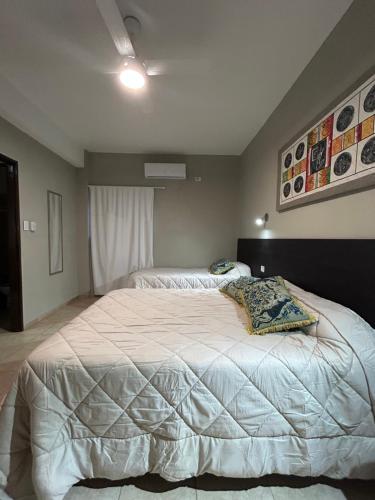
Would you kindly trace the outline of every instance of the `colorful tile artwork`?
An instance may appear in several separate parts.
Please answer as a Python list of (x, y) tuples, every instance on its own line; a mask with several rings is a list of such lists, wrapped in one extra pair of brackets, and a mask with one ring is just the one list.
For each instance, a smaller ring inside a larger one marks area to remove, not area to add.
[(348, 97), (321, 121), (302, 136), (281, 154), (280, 204), (285, 205), (297, 198), (306, 197), (319, 190), (328, 189), (336, 185), (349, 182), (355, 179), (375, 172), (375, 76), (374, 76)]

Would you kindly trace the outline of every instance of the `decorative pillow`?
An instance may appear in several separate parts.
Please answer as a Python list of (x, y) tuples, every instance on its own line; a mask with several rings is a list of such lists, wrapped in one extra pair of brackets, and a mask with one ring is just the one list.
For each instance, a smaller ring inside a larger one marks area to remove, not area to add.
[(318, 320), (306, 310), (303, 307), (289, 292), (286, 287), (282, 278), (279, 276), (277, 277), (260, 279), (250, 284), (241, 291), (242, 301), (250, 321), (248, 328), (249, 333), (261, 335), (269, 333), (284, 331), (309, 325), (314, 323)]
[(221, 260), (215, 262), (211, 265), (209, 269), (211, 274), (220, 275), (220, 274), (224, 274), (231, 270), (235, 268), (235, 263), (232, 262), (227, 259), (219, 259)]
[(248, 285), (259, 279), (254, 277), (248, 276), (243, 276), (226, 284), (223, 288), (220, 289), (221, 292), (229, 296), (235, 300), (242, 306), (242, 297), (240, 292)]

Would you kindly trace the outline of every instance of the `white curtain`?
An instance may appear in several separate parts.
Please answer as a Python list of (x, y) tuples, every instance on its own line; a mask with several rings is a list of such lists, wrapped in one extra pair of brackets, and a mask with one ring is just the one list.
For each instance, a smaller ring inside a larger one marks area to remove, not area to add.
[(93, 280), (95, 294), (101, 295), (113, 290), (126, 286), (126, 279), (131, 272), (147, 267), (153, 267), (153, 214), (154, 188), (127, 187), (90, 186), (90, 233)]

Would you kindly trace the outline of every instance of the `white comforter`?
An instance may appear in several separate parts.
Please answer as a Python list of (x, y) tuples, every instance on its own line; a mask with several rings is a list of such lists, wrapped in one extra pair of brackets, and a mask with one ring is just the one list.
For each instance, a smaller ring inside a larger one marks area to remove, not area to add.
[(251, 336), (245, 332), (245, 312), (233, 301), (216, 290), (117, 290), (105, 296), (33, 352), (24, 364), (0, 414), (0, 489), (14, 499), (30, 493), (31, 477), (38, 499), (62, 499), (71, 486), (82, 478), (102, 477), (116, 479), (152, 472), (173, 481), (205, 473), (235, 477), (255, 477), (271, 473), (317, 476), (364, 478), (375, 478), (375, 425), (374, 421), (375, 381), (375, 332), (363, 320), (347, 309), (292, 287), (293, 292), (319, 315), (319, 323), (302, 332)]
[(249, 276), (251, 275), (249, 266), (240, 262), (236, 262), (236, 267), (232, 270), (225, 274), (219, 275), (215, 275), (210, 273), (207, 268), (149, 268), (134, 272), (128, 276), (126, 286), (129, 288), (173, 288), (177, 289), (186, 288), (218, 288), (222, 287), (231, 281), (237, 279), (242, 276)]

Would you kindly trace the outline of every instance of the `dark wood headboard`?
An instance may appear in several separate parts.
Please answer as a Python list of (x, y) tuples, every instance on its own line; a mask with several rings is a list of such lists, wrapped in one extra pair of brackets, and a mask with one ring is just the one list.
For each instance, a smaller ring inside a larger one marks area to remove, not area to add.
[[(375, 328), (375, 239), (238, 239), (237, 259), (249, 265), (254, 276), (265, 276), (280, 275), (289, 281), (306, 290), (346, 306), (355, 311)], [(265, 265), (265, 273), (260, 272), (260, 265)]]

